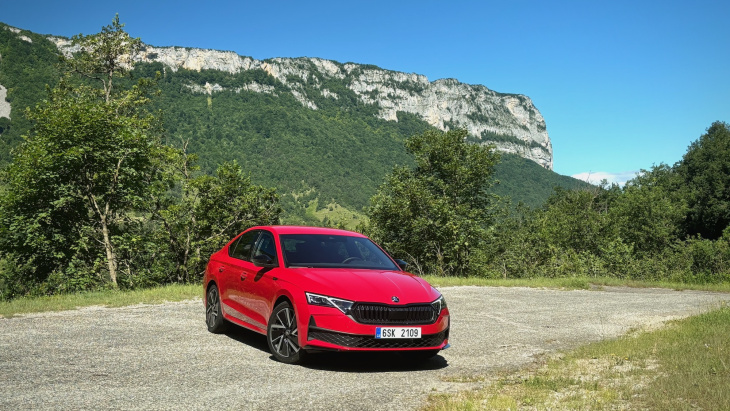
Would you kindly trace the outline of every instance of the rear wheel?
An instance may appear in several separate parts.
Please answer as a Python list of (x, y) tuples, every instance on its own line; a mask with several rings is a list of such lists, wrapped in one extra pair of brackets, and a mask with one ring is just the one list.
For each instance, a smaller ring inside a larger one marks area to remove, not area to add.
[(209, 286), (206, 298), (206, 323), (209, 331), (213, 333), (223, 333), (227, 328), (228, 323), (226, 321), (223, 317), (221, 309), (220, 295), (216, 284)]
[(293, 307), (290, 303), (285, 301), (277, 305), (274, 309), (270, 317), (267, 330), (267, 339), (270, 350), (273, 356), (279, 361), (286, 363), (292, 364), (300, 362), (305, 358), (306, 352), (299, 347), (298, 336), (299, 336), (296, 317)]

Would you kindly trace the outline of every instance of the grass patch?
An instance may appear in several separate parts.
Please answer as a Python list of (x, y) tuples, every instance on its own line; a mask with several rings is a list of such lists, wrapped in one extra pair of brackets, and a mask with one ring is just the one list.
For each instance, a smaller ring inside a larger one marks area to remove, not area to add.
[(641, 281), (604, 277), (577, 277), (543, 278), (498, 279), (475, 277), (447, 277), (426, 275), (422, 277), (435, 287), (466, 286), (518, 287), (573, 289), (591, 289), (603, 286), (619, 286), (641, 288), (663, 288), (679, 290), (689, 290), (723, 292), (730, 292), (730, 283), (708, 284), (690, 284), (666, 282)]
[(504, 287), (522, 287), (545, 288), (584, 289), (589, 289), (592, 283), (586, 278), (577, 277), (569, 278), (543, 278), (521, 279), (495, 279), (475, 277), (445, 277), (439, 276), (427, 275), (422, 277), (432, 285), (436, 287), (465, 286), (481, 286)]
[(190, 285), (181, 285), (175, 284), (145, 289), (127, 291), (109, 290), (39, 297), (26, 297), (8, 301), (0, 301), (0, 317), (11, 317), (18, 314), (52, 311), (70, 310), (87, 306), (98, 306), (115, 307), (133, 305), (141, 303), (146, 304), (157, 304), (165, 302), (180, 301), (195, 298), (202, 298), (203, 291), (201, 285), (196, 284)]
[(730, 283), (726, 282), (713, 284), (693, 284), (663, 281), (645, 281), (607, 277), (599, 277), (597, 278), (590, 278), (590, 283), (594, 285), (603, 286), (622, 286), (640, 288), (664, 288), (678, 290), (713, 291), (714, 292), (730, 292)]
[(336, 226), (340, 224), (344, 226), (346, 229), (355, 230), (358, 224), (362, 223), (367, 221), (367, 217), (363, 214), (349, 209), (334, 202), (332, 202), (321, 209), (317, 209), (316, 203), (313, 211), (308, 209), (307, 212), (312, 214), (318, 220), (323, 223), (326, 221), (331, 225)]
[(547, 409), (565, 410), (584, 409), (730, 409), (730, 307), (723, 305), (717, 310), (697, 316), (672, 322), (657, 331), (630, 334), (616, 339), (587, 345), (567, 354), (560, 354), (536, 367), (502, 375), (484, 389), (453, 394), (431, 395), (426, 410), (482, 409), (486, 410)]

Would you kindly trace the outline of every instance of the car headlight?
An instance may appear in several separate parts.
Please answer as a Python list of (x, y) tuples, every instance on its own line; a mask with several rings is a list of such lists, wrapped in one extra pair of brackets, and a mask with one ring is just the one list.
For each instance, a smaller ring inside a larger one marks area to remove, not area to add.
[(440, 315), (441, 311), (445, 308), (447, 307), (445, 299), (442, 294), (438, 299), (431, 303), (432, 306), (436, 312)]
[(354, 305), (354, 301), (345, 300), (341, 299), (317, 294), (309, 293), (305, 293), (306, 295), (308, 304), (336, 308), (345, 314), (349, 314), (350, 308)]

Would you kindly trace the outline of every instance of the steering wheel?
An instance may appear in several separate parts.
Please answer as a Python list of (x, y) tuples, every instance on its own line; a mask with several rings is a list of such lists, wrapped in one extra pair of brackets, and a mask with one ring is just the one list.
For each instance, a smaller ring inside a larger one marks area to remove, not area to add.
[(343, 261), (342, 262), (343, 264), (347, 264), (351, 262), (359, 260), (362, 261), (362, 258), (356, 257), (350, 257), (348, 258), (347, 258)]

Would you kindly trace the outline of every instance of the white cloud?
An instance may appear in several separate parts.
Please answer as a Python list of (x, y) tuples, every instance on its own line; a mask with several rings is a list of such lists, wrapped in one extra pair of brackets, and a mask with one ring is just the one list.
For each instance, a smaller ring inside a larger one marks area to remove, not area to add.
[(573, 175), (572, 177), (592, 184), (597, 185), (604, 179), (611, 183), (615, 183), (622, 187), (628, 180), (633, 178), (637, 175), (638, 171), (627, 171), (623, 172), (612, 173), (608, 172), (585, 172)]

